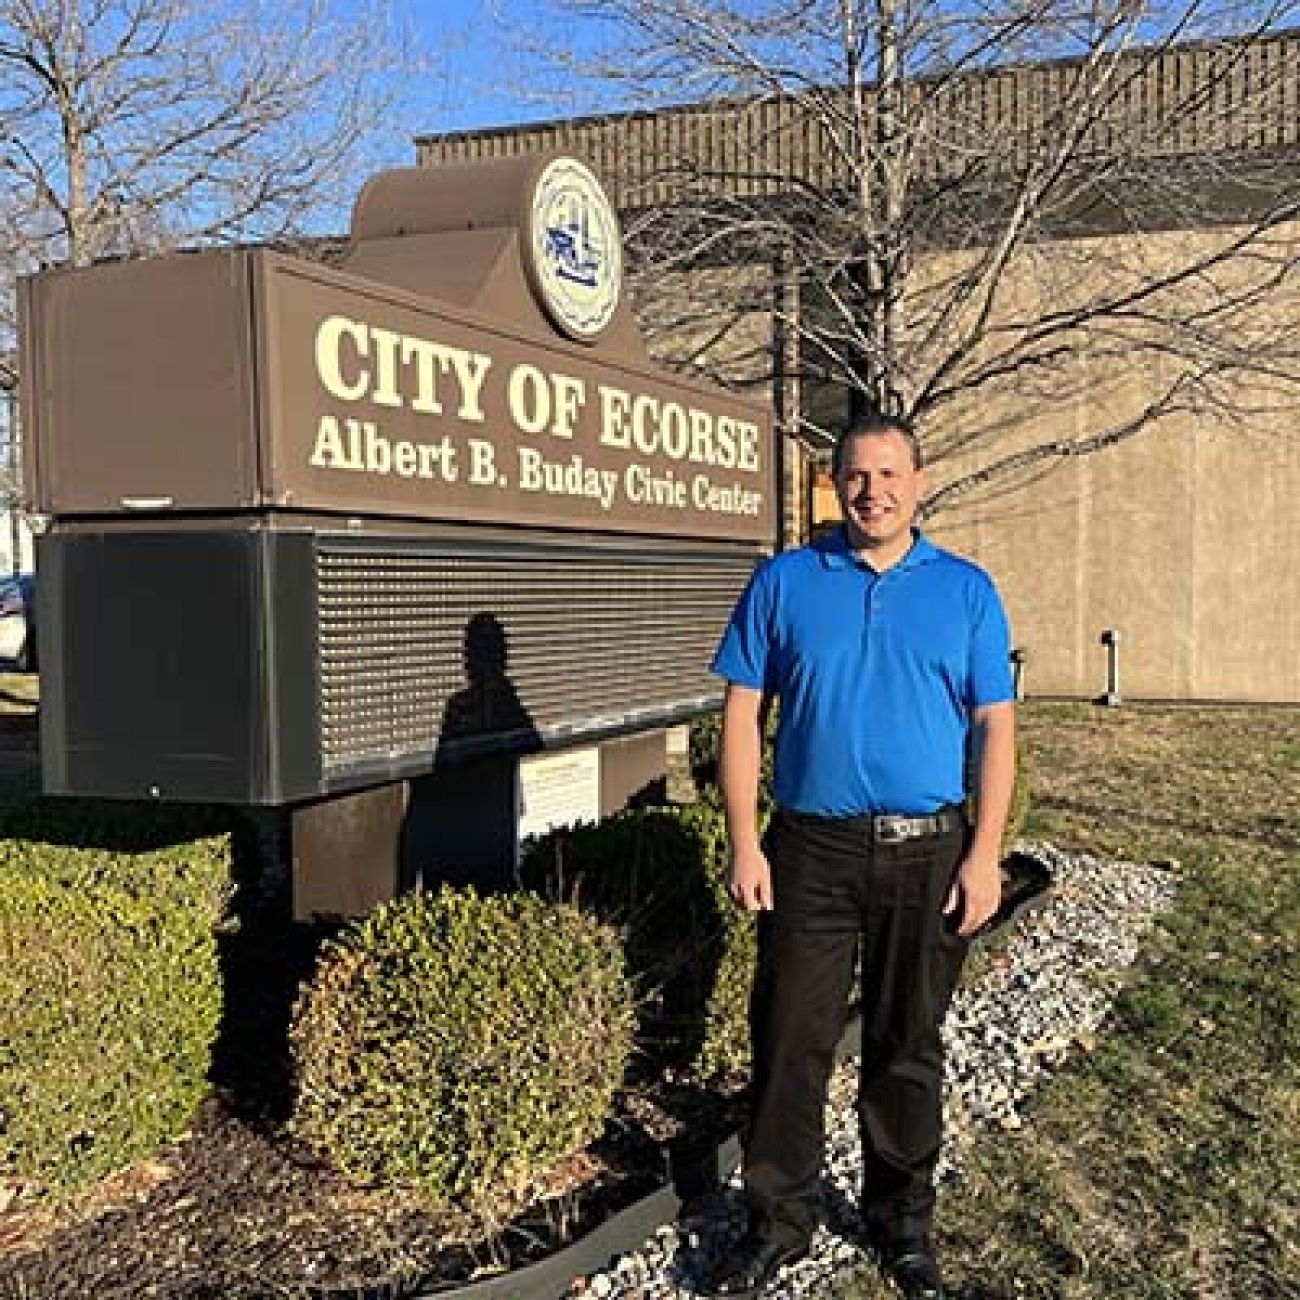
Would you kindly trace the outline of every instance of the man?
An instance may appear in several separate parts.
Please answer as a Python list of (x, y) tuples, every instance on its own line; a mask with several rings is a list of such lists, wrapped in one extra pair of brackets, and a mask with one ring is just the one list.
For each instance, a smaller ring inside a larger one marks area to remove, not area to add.
[[(894, 1285), (909, 1300), (941, 1300), (943, 1291), (932, 1242), (933, 1174), (941, 1142), (942, 1023), (971, 935), (999, 905), (1001, 841), (1014, 778), (1014, 726), (1007, 623), (997, 592), (981, 569), (932, 545), (912, 525), (925, 480), (917, 438), (905, 420), (879, 418), (855, 426), (836, 445), (832, 466), (844, 526), (820, 542), (778, 555), (759, 568), (737, 605), (712, 666), (726, 680), (721, 773), (731, 852), (731, 894), (739, 906), (761, 912), (751, 1023), (754, 1053), (751, 1112), (744, 1150), (748, 1232), (713, 1280), (716, 1296), (757, 1296), (782, 1267), (803, 1257), (816, 1224), (826, 1090), (859, 950), (861, 955), (862, 1039), (858, 1109), (863, 1155), (861, 1202), (869, 1246)], [(756, 821), (762, 719), (768, 699), (779, 703), (772, 784), (776, 810), (761, 844)], [(972, 828), (963, 813), (968, 770), (979, 812)]]

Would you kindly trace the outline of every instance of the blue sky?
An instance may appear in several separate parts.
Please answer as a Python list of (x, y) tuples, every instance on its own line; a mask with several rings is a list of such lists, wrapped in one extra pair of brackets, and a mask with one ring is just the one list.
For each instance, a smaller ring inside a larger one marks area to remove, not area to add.
[[(413, 120), (411, 134), (488, 127), (594, 111), (606, 105), (579, 98), (545, 64), (543, 54), (547, 48), (579, 49), (599, 42), (603, 28), (593, 20), (559, 19), (539, 0), (407, 0), (426, 66), (415, 102), (419, 120)], [(536, 46), (538, 54), (529, 53), (529, 44)]]

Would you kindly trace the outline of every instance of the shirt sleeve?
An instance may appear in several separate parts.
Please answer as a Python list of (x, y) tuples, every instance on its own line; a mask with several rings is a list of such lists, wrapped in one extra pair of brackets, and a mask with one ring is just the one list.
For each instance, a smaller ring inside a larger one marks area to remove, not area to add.
[(971, 708), (1013, 700), (1014, 694), (1010, 660), (1011, 645), (1009, 625), (1003, 604), (993, 584), (986, 578), (980, 603), (972, 629), (969, 683), (967, 705)]
[(755, 572), (737, 602), (714, 656), (711, 667), (713, 673), (734, 684), (758, 690), (765, 690), (772, 662), (771, 610), (773, 597), (770, 568), (765, 564)]

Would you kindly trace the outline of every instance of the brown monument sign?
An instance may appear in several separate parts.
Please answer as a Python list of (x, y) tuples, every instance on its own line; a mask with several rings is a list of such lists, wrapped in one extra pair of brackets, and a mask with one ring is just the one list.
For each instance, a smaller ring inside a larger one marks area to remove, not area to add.
[[(31, 496), (36, 509), (57, 517), (128, 512), (162, 518), (175, 512), (285, 509), (401, 519), (484, 522), (766, 544), (773, 532), (774, 492), (770, 422), (762, 407), (730, 393), (686, 381), (651, 365), (627, 321), (611, 340), (576, 341), (549, 325), (535, 267), (546, 265), (544, 248), (530, 260), (513, 227), (514, 247), (467, 247), (461, 230), (379, 239), (425, 264), (406, 276), (391, 250), (382, 270), (391, 279), (422, 281), (417, 291), (265, 250), (212, 252), (45, 275), (30, 283), (24, 296), (29, 372), (42, 380), (25, 410), (32, 452)], [(493, 290), (493, 316), (437, 298), (440, 268), (459, 297), (476, 254), (481, 273), (475, 288)], [(551, 233), (567, 251), (582, 233), (566, 229), (563, 211)], [(432, 189), (436, 174), (420, 171), (417, 177)], [(366, 266), (364, 240), (353, 262)], [(514, 182), (528, 178), (516, 160)]]
[(610, 811), (662, 780), (669, 729), (719, 701), (708, 658), (732, 602), (775, 529), (772, 423), (762, 407), (736, 394), (687, 381), (652, 365), (624, 296), (617, 220), (591, 174), (576, 159), (543, 157), (379, 175), (361, 191), (341, 268), (265, 249), (213, 251), (40, 274), (21, 289), (29, 503), (52, 521), (41, 545), (42, 765), (49, 792), (237, 803), (287, 810), (298, 912), (359, 910), (416, 878), (504, 880), (523, 827), (549, 824), (557, 809)]

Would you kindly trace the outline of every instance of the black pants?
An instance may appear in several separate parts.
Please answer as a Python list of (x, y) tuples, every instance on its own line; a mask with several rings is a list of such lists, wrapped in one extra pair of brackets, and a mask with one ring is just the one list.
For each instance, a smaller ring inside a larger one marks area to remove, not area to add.
[(787, 1242), (804, 1241), (817, 1226), (817, 1188), (824, 1143), (824, 1107), (834, 1051), (843, 1029), (856, 954), (861, 943), (862, 993), (862, 1048), (858, 1103), (863, 1158), (862, 1210), (875, 1231), (901, 1237), (928, 1231), (934, 1204), (933, 1174), (941, 1143), (943, 1062), (940, 1029), (968, 947), (941, 909), (968, 840), (965, 829), (894, 843), (875, 843), (868, 819), (830, 820), (777, 811), (764, 844), (773, 874), (774, 910), (760, 915), (757, 970), (751, 1008), (754, 1062), (751, 1113), (745, 1149), (745, 1188), (753, 1230), (765, 1238)]

